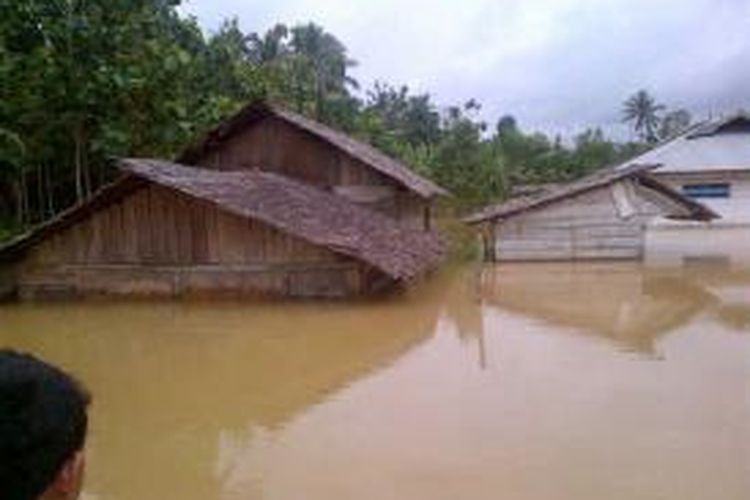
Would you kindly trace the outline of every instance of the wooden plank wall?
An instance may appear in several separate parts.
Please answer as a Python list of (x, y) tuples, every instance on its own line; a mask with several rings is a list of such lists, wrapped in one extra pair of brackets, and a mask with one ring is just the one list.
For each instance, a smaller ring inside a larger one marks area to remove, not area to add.
[[(382, 196), (377, 201), (367, 202), (355, 194), (350, 199), (355, 202), (364, 204), (395, 218), (405, 221), (413, 227), (423, 228), (423, 210), (429, 203), (391, 179), (362, 162), (333, 147), (314, 135), (299, 129), (276, 117), (268, 117), (258, 124), (248, 128), (225, 141), (220, 148), (207, 154), (205, 158), (198, 162), (200, 166), (217, 169), (260, 168), (269, 170), (310, 183), (326, 190), (334, 190), (338, 187), (360, 188), (374, 185)], [(345, 193), (346, 189), (339, 189), (338, 193)], [(356, 192), (361, 195), (362, 188)]]
[(170, 189), (151, 185), (143, 188), (123, 200), (93, 213), (86, 219), (44, 241), (34, 248), (27, 261), (40, 264), (56, 263), (75, 264), (165, 264), (180, 265), (203, 264), (254, 264), (270, 262), (337, 262), (340, 258), (334, 253), (278, 231), (267, 225), (227, 213), (208, 203), (194, 200)]
[(494, 260), (504, 261), (615, 259), (635, 259), (642, 257), (645, 219), (643, 212), (645, 202), (636, 201), (637, 214), (627, 218), (620, 218), (610, 187), (605, 187), (535, 210), (500, 223), (495, 227), (494, 242)]
[(33, 248), (19, 267), (19, 286), (31, 295), (42, 289), (60, 290), (62, 294), (84, 292), (177, 294), (185, 291), (238, 292), (269, 292), (275, 294), (302, 296), (342, 296), (360, 292), (366, 284), (362, 277), (364, 271), (361, 264), (298, 238), (282, 233), (267, 225), (222, 211), (210, 203), (199, 201), (164, 187), (149, 185), (110, 205), (43, 241)]

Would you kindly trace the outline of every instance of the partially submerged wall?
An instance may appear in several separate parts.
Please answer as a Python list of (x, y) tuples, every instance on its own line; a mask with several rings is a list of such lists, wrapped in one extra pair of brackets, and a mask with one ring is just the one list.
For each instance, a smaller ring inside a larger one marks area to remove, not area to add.
[(499, 261), (539, 261), (607, 259), (637, 259), (642, 257), (644, 250), (644, 230), (646, 220), (661, 212), (657, 206), (639, 193), (639, 189), (628, 181), (622, 181), (606, 186), (542, 206), (490, 226), (488, 237), (493, 241), (490, 258)]
[(60, 298), (103, 295), (120, 296), (156, 296), (169, 297), (184, 296), (205, 297), (228, 296), (265, 296), (342, 298), (363, 293), (365, 289), (362, 270), (355, 264), (341, 264), (315, 267), (282, 265), (258, 266), (148, 266), (114, 265), (60, 266), (25, 274), (19, 282), (18, 295), (21, 299)]
[(13, 278), (21, 298), (71, 296), (98, 294), (129, 295), (277, 295), (299, 297), (342, 297), (361, 294), (393, 284), (379, 272), (361, 263), (277, 230), (261, 222), (240, 217), (221, 210), (211, 203), (196, 200), (164, 187), (149, 185), (108, 206), (92, 212), (84, 219), (42, 241), (32, 248), (19, 264), (17, 277)]

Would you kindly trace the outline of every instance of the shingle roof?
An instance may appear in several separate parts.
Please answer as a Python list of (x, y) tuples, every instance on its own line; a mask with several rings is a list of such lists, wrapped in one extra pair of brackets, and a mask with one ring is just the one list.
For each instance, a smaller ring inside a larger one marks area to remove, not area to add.
[(207, 133), (203, 137), (183, 151), (175, 161), (184, 164), (193, 164), (208, 152), (236, 133), (259, 122), (269, 116), (274, 116), (321, 139), (354, 158), (359, 160), (425, 198), (448, 194), (445, 190), (429, 180), (417, 174), (404, 164), (386, 155), (375, 148), (344, 133), (281, 107), (263, 102), (255, 102), (248, 105)]
[(218, 171), (186, 166), (160, 160), (144, 159), (126, 159), (119, 162), (119, 166), (127, 175), (102, 188), (84, 202), (61, 213), (25, 234), (0, 247), (0, 261), (16, 259), (27, 249), (51, 234), (71, 225), (93, 211), (119, 199), (148, 182), (175, 189), (192, 197), (212, 203), (224, 210), (240, 216), (259, 220), (283, 232), (369, 264), (396, 280), (410, 280), (435, 266), (444, 257), (445, 245), (436, 233), (410, 229), (384, 215), (357, 205), (341, 197), (277, 174), (256, 170), (232, 171)]
[(673, 218), (684, 218), (700, 220), (711, 220), (719, 216), (703, 205), (688, 198), (675, 191), (666, 185), (647, 175), (646, 172), (654, 169), (657, 165), (637, 164), (630, 164), (623, 167), (608, 168), (597, 171), (578, 180), (551, 189), (545, 190), (535, 195), (514, 198), (502, 203), (487, 207), (465, 218), (464, 222), (474, 224), (494, 219), (505, 219), (533, 209), (539, 208), (588, 191), (611, 184), (627, 177), (631, 177), (646, 187), (657, 191), (680, 204), (685, 208), (685, 214), (672, 215)]
[(240, 216), (259, 220), (281, 231), (367, 263), (396, 279), (411, 279), (434, 266), (443, 255), (444, 247), (437, 234), (408, 228), (384, 215), (357, 205), (341, 197), (280, 175), (259, 170), (231, 171), (220, 171), (184, 166), (164, 161), (144, 159), (121, 160), (121, 168), (129, 173), (152, 182), (175, 189), (196, 198), (214, 203), (222, 209)]

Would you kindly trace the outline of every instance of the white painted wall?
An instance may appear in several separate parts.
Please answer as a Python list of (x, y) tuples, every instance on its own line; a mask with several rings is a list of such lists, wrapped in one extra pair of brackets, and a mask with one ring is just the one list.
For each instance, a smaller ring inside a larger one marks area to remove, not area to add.
[(647, 264), (659, 266), (680, 266), (695, 260), (713, 261), (717, 264), (743, 268), (750, 267), (750, 170), (730, 172), (710, 171), (686, 174), (657, 174), (658, 178), (680, 191), (685, 184), (721, 182), (728, 182), (731, 186), (730, 198), (701, 198), (697, 200), (716, 211), (722, 218), (707, 223), (675, 221), (660, 218), (652, 221), (647, 227), (645, 245), (645, 256)]

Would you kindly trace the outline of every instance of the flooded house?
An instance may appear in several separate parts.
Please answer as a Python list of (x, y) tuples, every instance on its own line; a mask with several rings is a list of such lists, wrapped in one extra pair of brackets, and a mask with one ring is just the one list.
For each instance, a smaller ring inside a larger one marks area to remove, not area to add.
[(661, 219), (651, 225), (647, 236), (649, 241), (649, 259), (669, 263), (680, 263), (693, 260), (735, 262), (747, 262), (750, 251), (750, 115), (739, 113), (727, 117), (702, 123), (690, 128), (682, 134), (657, 146), (633, 160), (634, 162), (660, 164), (652, 173), (656, 178), (683, 194), (704, 204), (721, 216), (709, 222), (684, 222)]
[(603, 169), (576, 181), (512, 199), (500, 204), (487, 207), (463, 220), (467, 223), (480, 228), (485, 261), (527, 261), (613, 259), (638, 259), (643, 256), (645, 228), (648, 221), (658, 216), (684, 220), (711, 220), (717, 216), (712, 210), (671, 188), (647, 173), (656, 165), (632, 164), (624, 167)]
[(186, 148), (174, 163), (148, 159), (121, 160), (122, 177), (101, 189), (87, 200), (0, 248), (0, 297), (22, 297), (109, 294), (121, 295), (254, 294), (298, 297), (343, 297), (375, 293), (405, 285), (436, 266), (443, 253), (444, 244), (433, 230), (431, 206), (436, 198), (447, 194), (443, 189), (372, 147), (331, 128), (290, 111), (262, 102), (251, 103)]
[(13, 292), (23, 298), (100, 294), (117, 295), (254, 294), (305, 297), (343, 297), (378, 292), (408, 282), (435, 266), (442, 254), (443, 244), (435, 233), (415, 230), (381, 213), (352, 203), (343, 197), (276, 173), (257, 170), (225, 171), (185, 166), (158, 160), (133, 159), (119, 163), (125, 175), (87, 200), (0, 249), (0, 259), (13, 282)]
[(354, 203), (379, 211), (412, 227), (428, 231), (432, 226), (432, 203), (436, 198), (448, 193), (429, 180), (420, 176), (408, 167), (371, 146), (337, 130), (281, 107), (262, 102), (253, 102), (210, 131), (180, 154), (176, 161), (181, 164), (192, 165), (219, 170), (259, 169), (273, 172), (300, 180), (345, 198)]

